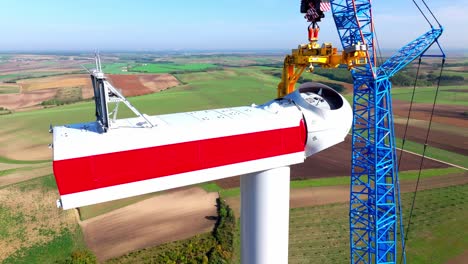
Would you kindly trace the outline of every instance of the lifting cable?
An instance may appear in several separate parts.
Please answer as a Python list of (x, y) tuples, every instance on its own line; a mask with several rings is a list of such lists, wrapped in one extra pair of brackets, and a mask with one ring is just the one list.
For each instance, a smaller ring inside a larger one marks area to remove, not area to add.
[[(427, 4), (425, 0), (421, 0), (424, 5), (431, 15), (434, 20), (436, 21), (440, 29), (442, 27), (438, 20), (430, 8)], [(412, 0), (414, 4), (418, 9), (428, 23), (431, 27), (432, 28), (434, 27), (426, 15), (422, 10), (420, 6), (419, 6), (415, 0)]]
[(409, 108), (406, 122), (405, 127), (404, 134), (402, 140), (402, 145), (398, 162), (398, 168), (400, 168), (401, 161), (404, 148), (407, 136), (407, 133), (409, 125), (410, 118), (414, 101), (415, 93), (416, 88), (419, 76), (420, 69), (422, 61), (422, 59), (423, 58), (419, 57), (418, 66), (415, 79)]
[(380, 65), (384, 64), (383, 63), (383, 58), (381, 50), (379, 41), (375, 27), (374, 28), (374, 33), (375, 37), (374, 39), (376, 40), (377, 46), (377, 50), (379, 54), (379, 57), (378, 58), (374, 58), (374, 60), (376, 63), (376, 68), (377, 66), (377, 62), (379, 66)]
[[(433, 102), (427, 131), (423, 148), (423, 151), (421, 155), (421, 159), (416, 183), (415, 190), (413, 195), (411, 207), (408, 219), (407, 228), (406, 228), (404, 241), (402, 241), (402, 252), (400, 262), (400, 264), (404, 256), (406, 260), (406, 248), (411, 225), (411, 221), (413, 214), (415, 203), (419, 185), (424, 162), (431, 128), (437, 100), (444, 67), (445, 63), (445, 54), (442, 59), (441, 67)], [(401, 161), (401, 157), (403, 152), (406, 139), (410, 116), (414, 100), (415, 90), (417, 83), (421, 62), (421, 58), (420, 56), (418, 67), (417, 74), (414, 86), (409, 110), (403, 139), (402, 146), (398, 163), (398, 168)]]
[(432, 16), (439, 26), (439, 28), (443, 27), (441, 25), (434, 14), (425, 1), (426, 0), (422, 0), (422, 2), (423, 2), (425, 6), (428, 10)]
[[(400, 223), (401, 241), (402, 251), (400, 259), (400, 263), (406, 263), (406, 251), (409, 233), (411, 226), (411, 221), (413, 214), (422, 171), (424, 163), (431, 127), (437, 100), (445, 62), (445, 53), (436, 38), (436, 42), (442, 54), (438, 56), (425, 55), (429, 57), (442, 57), (442, 60), (439, 77), (437, 81), (437, 85), (428, 126), (424, 143), (415, 189), (412, 200), (412, 202), (407, 225), (406, 230), (404, 233), (403, 220), (401, 206), (401, 200), (399, 200), (399, 205), (398, 209), (400, 216)], [(397, 170), (399, 170), (401, 162), (408, 131), (410, 116), (412, 111), (414, 100), (416, 87), (418, 82), (419, 75), (422, 59), (424, 56), (425, 51), (419, 58), (418, 66), (413, 89), (405, 127), (404, 135), (402, 141), (402, 145), (399, 158), (397, 165)], [(443, 28), (432, 11), (424, 0), (421, 0), (424, 5), (440, 28)], [(434, 28), (432, 24), (415, 0), (412, 0), (414, 4), (431, 27)], [(398, 184), (397, 185), (399, 190), (399, 181), (397, 177)]]
[[(411, 97), (410, 104), (406, 121), (404, 133), (402, 140), (402, 144), (399, 157), (398, 156), (397, 170), (399, 170), (401, 163), (402, 157), (404, 152), (404, 148), (406, 141), (409, 124), (410, 119), (414, 101), (416, 87), (418, 82), (421, 65), (422, 61), (422, 57), (420, 55), (418, 62), (418, 66), (414, 83)], [(401, 199), (399, 196), (398, 206), (397, 210), (398, 210), (399, 219), (400, 223), (400, 232), (402, 251), (400, 262), (401, 263), (406, 263), (406, 252), (405, 250), (406, 246), (407, 234), (404, 229), (402, 211)], [(400, 185), (399, 178), (396, 179), (398, 184), (396, 185), (398, 189), (398, 193), (400, 193)], [(403, 258), (403, 262), (402, 261)]]
[[(415, 93), (416, 88), (419, 76), (422, 59), (420, 55), (418, 63), (418, 66), (414, 83), (412, 93), (410, 104), (407, 117), (404, 133), (402, 140), (402, 145), (401, 147), (397, 165), (397, 170), (399, 170), (401, 163), (402, 157), (404, 152), (404, 148), (406, 141), (409, 124), (411, 114), (414, 101)], [(398, 213), (400, 217), (399, 222), (400, 220), (400, 229), (401, 239), (402, 253), (400, 259), (400, 263), (406, 263), (406, 245), (407, 235), (408, 230), (404, 233), (403, 219), (402, 212), (401, 199), (399, 199), (398, 209)], [(398, 193), (402, 193), (400, 191), (399, 179), (397, 179), (398, 183), (397, 185), (398, 189)]]
[[(431, 27), (432, 29), (433, 27), (433, 26), (431, 22), (429, 20), (426, 15), (422, 10), (418, 4), (417, 4), (415, 0), (412, 0), (414, 4), (418, 9), (428, 23)], [(424, 0), (423, 1), (424, 3), (427, 8), (426, 2), (425, 4)], [(431, 13), (432, 15), (432, 12)]]

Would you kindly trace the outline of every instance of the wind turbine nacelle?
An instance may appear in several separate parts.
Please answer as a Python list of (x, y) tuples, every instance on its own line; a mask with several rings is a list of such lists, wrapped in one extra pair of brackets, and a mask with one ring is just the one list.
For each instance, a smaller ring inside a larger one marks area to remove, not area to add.
[(296, 91), (284, 97), (293, 101), (302, 111), (306, 122), (307, 132), (306, 156), (310, 156), (318, 152), (344, 141), (352, 125), (352, 108), (343, 96), (331, 88), (323, 84), (310, 82), (301, 85)]
[(349, 104), (343, 96), (330, 87), (323, 84), (310, 82), (301, 85), (297, 90), (283, 98), (272, 101), (258, 107), (276, 113), (284, 111), (290, 111), (290, 105), (291, 103), (302, 113), (307, 132), (305, 150), (305, 156), (308, 157), (318, 152), (344, 141), (344, 140), (350, 129), (352, 124), (352, 110)]
[(295, 93), (259, 106), (238, 107), (132, 118), (112, 120), (108, 130), (103, 131), (101, 121), (53, 127), (53, 165), (55, 177), (61, 198), (60, 205), (67, 209), (169, 189), (301, 163), (308, 156), (343, 141), (351, 126), (351, 107), (337, 92), (326, 86), (319, 84), (302, 85)]

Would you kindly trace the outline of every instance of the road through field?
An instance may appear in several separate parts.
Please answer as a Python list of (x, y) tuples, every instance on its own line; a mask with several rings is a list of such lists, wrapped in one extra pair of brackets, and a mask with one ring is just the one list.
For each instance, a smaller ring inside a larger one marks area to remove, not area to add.
[[(462, 169), (468, 171), (468, 168), (461, 166), (457, 165), (447, 162), (437, 159), (426, 156), (424, 156), (424, 158), (429, 160), (445, 164), (449, 166), (450, 166)], [(422, 157), (422, 155), (418, 153), (412, 152), (407, 150), (403, 150), (403, 152), (404, 152), (421, 157)], [(397, 149), (401, 151), (403, 149), (398, 148)]]

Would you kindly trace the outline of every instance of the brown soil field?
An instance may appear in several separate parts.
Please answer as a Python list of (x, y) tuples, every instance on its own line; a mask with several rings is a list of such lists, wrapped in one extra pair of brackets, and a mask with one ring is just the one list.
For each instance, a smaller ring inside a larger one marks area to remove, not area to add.
[(142, 201), (79, 223), (82, 227), (87, 245), (96, 255), (100, 262), (135, 250), (192, 237), (197, 234), (209, 232), (213, 229), (215, 222), (209, 217), (216, 216), (216, 203), (217, 193), (207, 193), (199, 187), (177, 190)]
[(0, 94), (0, 107), (4, 107), (8, 109), (13, 110), (32, 107), (37, 105), (44, 101), (54, 98), (56, 93), (56, 89), (50, 88), (52, 89), (47, 89), (37, 90), (25, 93), (15, 94)]
[[(83, 68), (79, 65), (89, 63), (89, 60), (58, 60), (58, 58), (53, 56), (35, 57), (27, 57), (15, 56), (16, 60), (11, 60), (7, 62), (0, 64), (0, 74), (4, 75), (11, 74), (15, 74), (19, 72), (26, 72), (30, 73), (35, 72), (48, 72), (67, 73), (79, 71)], [(54, 64), (50, 64), (51, 61), (58, 62)]]
[(449, 89), (447, 90), (444, 91), (454, 92), (467, 93), (468, 93), (468, 89)]
[(15, 144), (9, 144), (4, 142), (3, 137), (0, 141), (0, 146), (3, 146), (0, 150), (0, 156), (8, 158), (15, 160), (28, 160), (32, 161), (41, 160), (52, 160), (52, 151), (48, 148), (47, 143), (43, 144), (37, 144), (31, 143), (31, 141), (27, 139), (15, 139)]
[[(305, 207), (335, 203), (345, 202), (349, 202), (349, 192), (350, 190), (348, 185), (341, 186), (313, 187), (297, 189), (291, 189), (290, 196), (290, 208), (296, 208)], [(434, 177), (421, 179), (418, 190), (424, 190), (459, 185), (468, 184), (468, 172), (455, 174), (440, 177)], [(401, 181), (401, 193), (414, 192), (416, 183), (414, 180)], [(236, 214), (240, 216), (240, 197), (230, 197), (225, 199), (234, 211), (235, 210)]]
[(343, 85), (343, 86), (345, 89), (347, 93), (353, 93), (353, 84), (351, 84), (344, 82), (336, 82), (339, 84)]
[[(468, 128), (468, 117), (463, 114), (468, 111), (467, 106), (441, 105), (436, 106), (434, 113), (433, 122), (452, 125), (465, 128)], [(428, 104), (414, 104), (412, 110), (411, 117), (412, 119), (429, 120), (431, 113), (432, 109), (432, 105)], [(410, 104), (411, 103), (403, 101), (397, 100), (393, 100), (393, 110), (395, 115), (403, 117), (407, 117)]]
[(455, 71), (464, 72), (468, 72), (468, 67), (464, 66), (458, 66), (454, 67), (446, 67), (447, 70)]
[(468, 251), (467, 249), (464, 253), (448, 261), (446, 264), (464, 264), (468, 263)]
[(175, 77), (169, 74), (138, 74), (136, 75), (108, 75), (111, 83), (117, 88), (122, 90), (125, 96), (135, 96), (147, 94), (156, 92), (167, 89), (171, 87), (177, 86), (179, 82)]
[[(30, 130), (24, 130), (25, 124), (15, 122), (8, 127), (4, 127), (0, 128), (0, 156), (16, 160), (50, 160), (52, 157), (52, 150), (48, 148), (48, 144), (51, 142), (50, 135), (45, 137), (39, 136)], [(47, 133), (47, 127), (45, 127), (45, 133)]]
[(83, 98), (91, 98), (93, 94), (90, 80), (88, 75), (68, 75), (29, 79), (21, 80), (17, 82), (20, 87), (20, 94), (0, 94), (0, 106), (11, 110), (15, 110), (35, 107), (44, 101), (52, 99), (56, 97), (60, 89), (76, 87), (81, 88)]
[[(468, 155), (468, 141), (465, 136), (438, 130), (431, 130), (429, 134), (428, 145), (450, 151), (458, 153), (464, 155)], [(425, 143), (425, 138), (427, 134), (427, 128), (422, 128), (410, 126), (408, 128), (406, 139), (423, 144)], [(402, 138), (404, 134), (405, 130), (405, 125), (399, 124), (395, 124), (395, 130), (397, 137)]]
[[(304, 163), (291, 166), (291, 179), (301, 179), (320, 178), (349, 175), (351, 170), (351, 138), (349, 135), (343, 143), (334, 146), (306, 159)], [(410, 153), (403, 153), (400, 169), (403, 171), (419, 169), (419, 166), (421, 157)], [(228, 188), (239, 187), (240, 181), (240, 177), (233, 177), (225, 179), (217, 180), (216, 183), (223, 188)], [(424, 162), (424, 169), (435, 168), (443, 168), (448, 167), (448, 165), (427, 159)]]
[(121, 90), (125, 97), (126, 96), (137, 96), (146, 94), (151, 93), (151, 89), (143, 85), (137, 75), (108, 75), (109, 79), (109, 80), (113, 85), (115, 87), (120, 90)]
[(153, 74), (149, 75), (140, 75), (139, 77), (141, 81), (145, 86), (150, 88), (154, 92), (160, 91), (172, 87), (176, 86), (180, 84), (178, 80), (172, 75), (168, 74)]
[(31, 91), (54, 88), (57, 89), (68, 87), (84, 87), (87, 89), (93, 90), (92, 89), (90, 78), (88, 75), (82, 74), (84, 75), (66, 75), (49, 77), (41, 78), (37, 78), (20, 80), (16, 82), (21, 86), (21, 92), (26, 93)]
[[(88, 74), (73, 74), (71, 75), (65, 75), (21, 80), (17, 82), (21, 90), (20, 94), (0, 94), (0, 107), (4, 107), (11, 110), (29, 109), (35, 107), (44, 101), (52, 99), (56, 97), (60, 89), (77, 87), (81, 89), (81, 96), (84, 100), (94, 97), (92, 85)], [(155, 74), (153, 75), (109, 75), (109, 79), (119, 90), (120, 88), (125, 96), (134, 96), (147, 94), (157, 92), (179, 84), (178, 80), (170, 74)]]

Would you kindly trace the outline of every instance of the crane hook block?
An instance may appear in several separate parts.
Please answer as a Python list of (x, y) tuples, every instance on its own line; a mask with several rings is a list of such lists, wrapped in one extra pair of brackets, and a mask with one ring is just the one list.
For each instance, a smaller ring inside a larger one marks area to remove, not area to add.
[(318, 26), (311, 24), (308, 28), (308, 38), (310, 42), (313, 42), (318, 40), (318, 37), (320, 29)]

